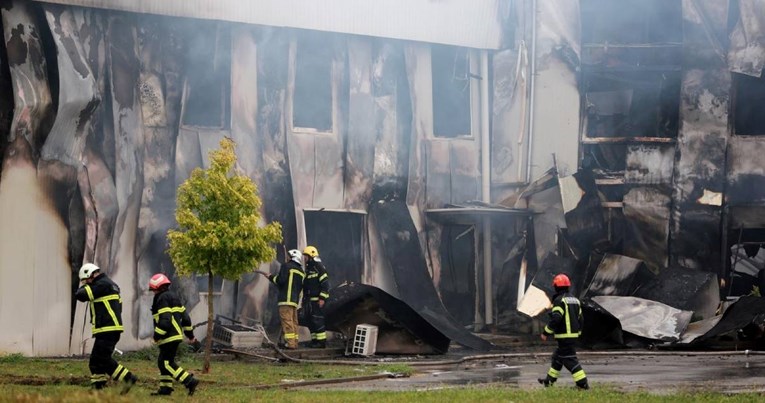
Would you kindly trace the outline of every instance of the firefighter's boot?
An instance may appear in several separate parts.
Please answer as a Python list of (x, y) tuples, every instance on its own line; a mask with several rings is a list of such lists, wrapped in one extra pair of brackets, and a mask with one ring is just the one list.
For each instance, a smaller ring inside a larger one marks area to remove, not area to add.
[(188, 391), (188, 395), (190, 396), (194, 394), (197, 387), (199, 383), (199, 381), (192, 376), (190, 376), (186, 381), (184, 384)]
[(577, 388), (581, 390), (588, 390), (589, 388), (588, 382), (587, 379), (582, 379), (584, 380), (577, 381), (576, 384)]
[(121, 394), (123, 395), (128, 393), (138, 380), (136, 376), (132, 373), (128, 373), (125, 377), (124, 382), (125, 383), (120, 393)]
[(152, 396), (159, 396), (166, 395), (164, 396), (171, 395), (173, 392), (173, 388), (165, 386), (160, 386), (160, 388), (156, 391), (151, 393)]
[(537, 379), (539, 383), (546, 387), (554, 386), (553, 385), (557, 379), (547, 375), (546, 377)]

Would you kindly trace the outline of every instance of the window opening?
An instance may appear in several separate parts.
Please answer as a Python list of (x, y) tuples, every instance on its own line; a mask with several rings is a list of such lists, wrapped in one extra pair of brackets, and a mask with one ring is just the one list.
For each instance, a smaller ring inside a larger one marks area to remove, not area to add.
[(184, 99), (182, 121), (182, 126), (193, 127), (223, 129), (228, 127), (228, 119), (231, 63), (231, 39), (229, 30), (217, 24), (215, 28), (206, 29), (202, 27), (196, 30), (188, 44), (187, 76), (184, 88)]
[(433, 107), (433, 124), (434, 136), (438, 137), (453, 138), (461, 136), (471, 136), (471, 132), (470, 59), (467, 49), (442, 45), (432, 45), (431, 50), (432, 89)]
[(319, 132), (331, 132), (333, 128), (332, 65), (334, 52), (332, 44), (323, 36), (312, 33), (301, 33), (297, 39), (295, 59), (295, 79), (293, 99), (293, 128), (312, 129)]
[(734, 78), (734, 98), (733, 103), (734, 133), (738, 135), (765, 135), (765, 78), (761, 77), (759, 78), (741, 74), (733, 74)]

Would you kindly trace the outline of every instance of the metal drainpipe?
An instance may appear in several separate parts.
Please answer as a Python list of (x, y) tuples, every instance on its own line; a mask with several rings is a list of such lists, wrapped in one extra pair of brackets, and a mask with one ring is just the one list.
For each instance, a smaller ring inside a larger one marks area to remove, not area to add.
[(536, 65), (537, 33), (537, 0), (532, 0), (531, 20), (532, 26), (531, 51), (530, 60), (531, 64), (529, 82), (529, 106), (526, 119), (528, 123), (527, 125), (528, 131), (527, 159), (526, 184), (530, 183), (531, 179), (532, 160), (532, 151), (534, 131), (535, 87)]
[[(483, 49), (481, 52), (481, 123), (481, 147), (482, 199), (486, 204), (491, 202), (490, 158), (489, 107), (489, 84), (488, 51)], [(483, 222), (483, 256), (485, 319), (485, 325), (493, 325), (492, 259), (491, 252), (491, 222), (489, 217), (484, 217)]]

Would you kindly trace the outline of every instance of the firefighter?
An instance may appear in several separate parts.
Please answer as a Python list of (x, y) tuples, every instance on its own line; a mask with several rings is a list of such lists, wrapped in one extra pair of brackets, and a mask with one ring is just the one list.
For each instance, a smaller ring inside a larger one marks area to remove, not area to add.
[(323, 309), (326, 300), (329, 296), (329, 283), (328, 274), (322, 262), (316, 247), (312, 246), (307, 246), (303, 251), (306, 277), (303, 286), (303, 307), (308, 325), (311, 335), (311, 342), (308, 347), (319, 348), (326, 348), (326, 343), (325, 319)]
[(578, 338), (581, 334), (583, 319), (580, 301), (568, 292), (571, 285), (570, 279), (564, 274), (557, 274), (552, 281), (555, 292), (553, 299), (553, 306), (548, 323), (541, 334), (541, 340), (546, 341), (549, 336), (554, 336), (558, 346), (552, 356), (552, 364), (546, 376), (537, 380), (546, 387), (551, 386), (557, 381), (561, 369), (565, 366), (567, 370), (571, 372), (577, 387), (581, 389), (589, 389), (588, 382), (586, 375), (577, 358), (575, 345)]
[(288, 251), (289, 260), (282, 264), (277, 275), (270, 275), (263, 272), (257, 272), (268, 278), (270, 282), (274, 283), (278, 289), (278, 309), (285, 343), (280, 345), (280, 347), (290, 349), (298, 349), (298, 323), (297, 312), (298, 304), (305, 276), (302, 265), (302, 255), (299, 250), (293, 249)]
[(173, 383), (174, 379), (185, 386), (189, 395), (193, 395), (199, 383), (192, 374), (176, 364), (175, 359), (178, 348), (182, 341), (184, 335), (188, 338), (190, 344), (196, 343), (190, 318), (178, 295), (169, 289), (171, 282), (165, 274), (158, 273), (152, 276), (149, 282), (149, 289), (154, 292), (154, 296), (151, 310), (155, 324), (153, 338), (159, 348), (158, 366), (160, 373), (160, 388), (151, 395), (170, 395), (174, 392)]
[(86, 262), (79, 271), (79, 278), (82, 284), (75, 294), (75, 298), (82, 302), (89, 302), (93, 337), (95, 341), (90, 355), (89, 366), (91, 373), (91, 386), (95, 389), (103, 389), (110, 377), (115, 380), (124, 382), (122, 393), (127, 393), (137, 381), (137, 377), (129, 370), (114, 360), (113, 355), (117, 343), (124, 329), (121, 317), (122, 305), (119, 286), (115, 283), (94, 264)]

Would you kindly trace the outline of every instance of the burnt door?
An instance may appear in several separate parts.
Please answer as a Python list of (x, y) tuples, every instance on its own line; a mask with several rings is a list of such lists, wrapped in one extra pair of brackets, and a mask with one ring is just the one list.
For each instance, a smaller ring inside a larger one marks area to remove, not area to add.
[(443, 227), (441, 247), (441, 273), (439, 287), (439, 291), (443, 304), (449, 313), (454, 317), (458, 324), (465, 326), (474, 324), (474, 317), (476, 284), (475, 271), (475, 232), (474, 227), (465, 225), (447, 225)]

